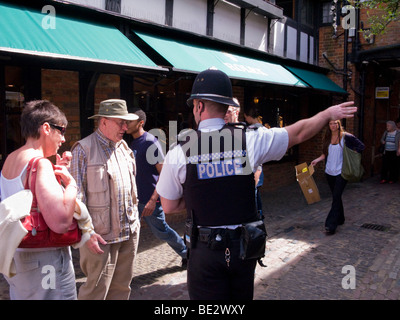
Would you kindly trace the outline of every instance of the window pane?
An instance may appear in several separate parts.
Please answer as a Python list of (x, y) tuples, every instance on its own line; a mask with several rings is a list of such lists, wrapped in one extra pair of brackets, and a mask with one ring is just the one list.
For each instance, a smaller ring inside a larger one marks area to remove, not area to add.
[(333, 22), (333, 16), (331, 11), (332, 3), (330, 2), (326, 2), (322, 4), (322, 23), (324, 23), (329, 24)]

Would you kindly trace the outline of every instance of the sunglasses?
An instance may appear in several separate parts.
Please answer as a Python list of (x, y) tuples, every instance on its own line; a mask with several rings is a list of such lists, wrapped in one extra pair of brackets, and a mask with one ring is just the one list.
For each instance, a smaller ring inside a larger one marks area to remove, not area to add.
[(64, 136), (66, 131), (66, 127), (59, 126), (54, 124), (49, 123), (49, 124), (51, 128), (59, 130), (62, 136)]

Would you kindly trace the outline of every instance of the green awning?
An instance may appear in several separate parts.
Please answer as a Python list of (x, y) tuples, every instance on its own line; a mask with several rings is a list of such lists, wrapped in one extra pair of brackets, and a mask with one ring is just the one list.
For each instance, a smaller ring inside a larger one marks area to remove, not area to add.
[(311, 71), (293, 67), (284, 66), (295, 75), (313, 88), (321, 90), (336, 92), (343, 94), (347, 94), (347, 92), (323, 74)]
[[(18, 53), (49, 57), (122, 65), (141, 68), (163, 70), (155, 64), (127, 38), (117, 29), (113, 26), (84, 21), (65, 16), (57, 11), (54, 19), (47, 13), (41, 13), (40, 9), (34, 9), (10, 4), (0, 3), (0, 52), (7, 52)], [(56, 24), (48, 23), (52, 21)]]
[(169, 39), (166, 39), (142, 33), (136, 32), (137, 35), (168, 61), (173, 67), (175, 71), (192, 72), (200, 72), (209, 68), (214, 67), (224, 72), (231, 78), (257, 81), (289, 86), (304, 87), (309, 87), (281, 65), (225, 52), (193, 45)]

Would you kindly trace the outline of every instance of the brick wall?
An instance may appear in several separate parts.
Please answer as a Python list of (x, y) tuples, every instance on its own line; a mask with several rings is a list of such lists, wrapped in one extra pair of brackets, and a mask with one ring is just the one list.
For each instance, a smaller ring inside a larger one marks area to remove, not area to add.
[(101, 74), (96, 84), (95, 91), (95, 113), (99, 112), (98, 111), (99, 105), (101, 101), (109, 99), (120, 99), (120, 78), (118, 75), (108, 74)]
[(263, 165), (264, 179), (264, 183), (260, 190), (265, 191), (270, 191), (280, 187), (288, 185), (296, 181), (296, 176), (294, 166), (296, 165), (295, 161), (288, 161), (286, 162), (270, 162)]
[[(399, 31), (400, 29), (399, 22), (391, 22), (387, 27), (382, 35), (376, 36), (373, 44), (369, 44), (361, 37), (362, 50), (366, 50), (392, 44), (399, 44), (399, 35), (400, 37)], [(360, 15), (360, 19), (364, 24), (364, 30), (370, 27), (368, 21), (368, 17), (367, 10), (361, 10)], [(376, 10), (370, 10), (370, 16), (375, 15), (373, 16), (378, 16), (383, 14), (384, 12), (374, 9)]]
[[(70, 149), (75, 142), (81, 139), (80, 132), (79, 89), (79, 73), (74, 71), (42, 69), (42, 98), (51, 101), (61, 109), (65, 113), (69, 123), (65, 136), (66, 141), (60, 149), (59, 153)], [(102, 74), (98, 80), (95, 89), (95, 113), (97, 113), (101, 101), (108, 99), (120, 97), (120, 83), (118, 75)]]
[(80, 139), (79, 106), (79, 76), (78, 72), (71, 71), (57, 70), (42, 69), (42, 98), (50, 101), (60, 108), (65, 114), (69, 123), (68, 126), (65, 137), (66, 141), (60, 149), (59, 151), (60, 155), (63, 151), (70, 150), (73, 142)]

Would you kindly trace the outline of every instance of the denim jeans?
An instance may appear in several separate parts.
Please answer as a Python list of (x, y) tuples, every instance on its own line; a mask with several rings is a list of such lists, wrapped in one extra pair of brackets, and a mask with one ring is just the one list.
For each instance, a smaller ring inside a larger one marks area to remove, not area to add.
[[(178, 233), (169, 226), (165, 220), (165, 214), (159, 202), (157, 202), (156, 206), (152, 214), (143, 218), (150, 227), (154, 235), (161, 240), (166, 241), (171, 248), (179, 255), (183, 258), (187, 258), (187, 249), (182, 238), (180, 237)], [(141, 216), (145, 206), (146, 205), (140, 202), (138, 206), (140, 216)]]

